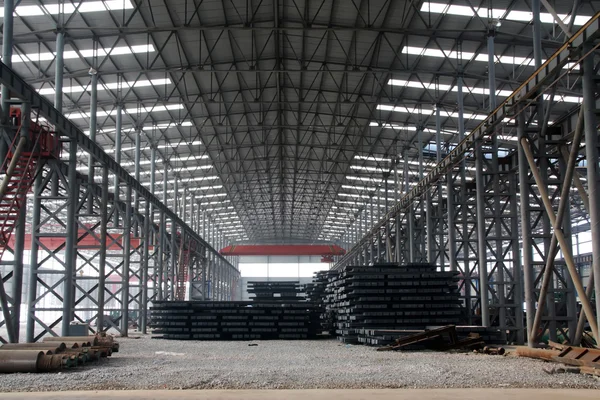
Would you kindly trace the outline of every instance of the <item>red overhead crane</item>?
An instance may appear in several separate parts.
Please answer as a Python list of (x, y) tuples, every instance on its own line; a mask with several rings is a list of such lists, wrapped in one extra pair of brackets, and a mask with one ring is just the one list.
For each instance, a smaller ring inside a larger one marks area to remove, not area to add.
[(338, 245), (231, 245), (220, 250), (220, 254), (224, 256), (322, 256), (322, 262), (333, 262), (333, 256), (342, 256), (347, 252)]

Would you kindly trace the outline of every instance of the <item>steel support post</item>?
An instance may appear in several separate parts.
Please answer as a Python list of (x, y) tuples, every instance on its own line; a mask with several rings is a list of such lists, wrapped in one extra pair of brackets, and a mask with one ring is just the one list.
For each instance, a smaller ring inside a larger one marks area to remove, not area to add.
[[(488, 166), (491, 176), (493, 207), (492, 214), (495, 240), (490, 241), (493, 245), (492, 259), (493, 263), (492, 271), (495, 270), (496, 278), (492, 281), (496, 286), (495, 291), (490, 288), (492, 301), (494, 300), (494, 292), (497, 303), (498, 317), (498, 325), (503, 332), (508, 331), (508, 324), (506, 304), (506, 298), (505, 271), (506, 265), (502, 227), (504, 222), (503, 219), (503, 207), (501, 195), (502, 189), (500, 185), (500, 170), (499, 149), (497, 135), (492, 135), (492, 146), (491, 157), (492, 161)], [(497, 105), (496, 93), (495, 64), (495, 27), (491, 27), (488, 32), (488, 73), (489, 95), (489, 109), (491, 114), (496, 109)], [(510, 194), (504, 192), (504, 198), (506, 202), (511, 201)], [(509, 190), (505, 186), (504, 191)]]
[[(59, 112), (63, 112), (63, 105), (64, 59), (64, 39), (65, 35), (63, 31), (59, 30), (56, 37), (55, 66), (55, 84), (54, 88), (55, 92), (54, 101), (54, 106)], [(54, 196), (58, 196), (58, 187), (59, 181), (58, 176), (54, 175), (52, 183), (52, 191)]]
[[(530, 230), (527, 223), (521, 223), (521, 229), (522, 251), (521, 259), (522, 257), (524, 284), (525, 302), (528, 346), (535, 347), (536, 343), (532, 334), (533, 323), (536, 310), (535, 282), (533, 266), (533, 253), (532, 249), (533, 243)], [(520, 217), (521, 221), (529, 221), (530, 217), (529, 206), (529, 179), (527, 159), (522, 146), (518, 146), (518, 165), (519, 183), (520, 205)], [(526, 126), (524, 113), (519, 113), (517, 117), (517, 130), (519, 142), (526, 137), (525, 130)]]
[[(13, 246), (14, 260), (14, 266), (12, 280), (12, 325), (14, 334), (13, 342), (20, 342), (20, 308), (22, 300), (23, 276), (23, 261), (25, 242), (25, 236), (27, 227), (26, 223), (27, 211), (27, 202), (24, 202), (19, 212), (17, 224), (15, 228), (14, 247)], [(24, 118), (23, 120), (28, 124), (29, 120)]]
[(205, 300), (209, 300), (208, 296), (207, 287), (207, 276), (208, 264), (209, 262), (207, 252), (209, 251), (205, 248), (203, 249), (202, 268), (202, 300), (207, 301)]
[[(13, 333), (12, 342), (20, 342), (20, 308), (22, 299), (23, 277), (23, 261), (25, 242), (27, 207), (27, 201), (21, 207), (18, 217), (17, 224), (15, 228), (15, 234), (13, 251), (14, 261), (13, 259), (12, 284), (12, 327)], [(29, 103), (23, 103), (22, 106), (23, 111), (22, 116), (22, 127), (20, 133), (21, 137), (29, 137), (29, 132), (31, 109)], [(7, 328), (11, 325), (8, 323)]]
[[(437, 210), (436, 223), (435, 225), (437, 229), (436, 236), (438, 237), (433, 241), (437, 240), (436, 250), (436, 260), (439, 268), (443, 271), (445, 270), (445, 254), (444, 231), (444, 226), (443, 222), (444, 212), (443, 189), (442, 180), (440, 179), (437, 185)], [(442, 158), (441, 122), (441, 105), (436, 104), (436, 161), (437, 163), (441, 162)], [(450, 192), (448, 191), (447, 196), (450, 197)], [(451, 230), (449, 223), (448, 229)]]
[(98, 330), (102, 330), (104, 326), (105, 287), (106, 274), (107, 232), (108, 225), (109, 193), (109, 184), (108, 169), (105, 165), (102, 170), (102, 188), (100, 214), (101, 214), (100, 229), (100, 244), (99, 255), (98, 276), (99, 274), (97, 294), (98, 309), (96, 323)]
[[(593, 49), (591, 44), (584, 45), (584, 53), (592, 52), (583, 61), (583, 97), (585, 136), (585, 143), (587, 166), (587, 173), (588, 187), (590, 210), (589, 209), (592, 241), (592, 268), (595, 278), (596, 307), (597, 317), (596, 326), (600, 326), (600, 192), (600, 168), (598, 132), (597, 128), (596, 113), (595, 81), (596, 77), (594, 70), (594, 56)], [(594, 324), (590, 315), (588, 313), (588, 320), (591, 326)]]
[(63, 89), (64, 67), (64, 36), (65, 36), (63, 31), (58, 31), (56, 38), (55, 66), (55, 84), (54, 88), (55, 92), (54, 102), (54, 106), (58, 111), (62, 112), (63, 108)]
[(513, 217), (511, 219), (511, 233), (513, 237), (511, 250), (513, 262), (513, 272), (512, 276), (514, 283), (513, 296), (513, 300), (515, 304), (515, 318), (516, 336), (517, 344), (524, 345), (525, 338), (524, 317), (523, 306), (524, 302), (523, 281), (523, 275), (519, 237), (518, 198), (517, 200), (518, 189), (517, 185), (518, 179), (518, 175), (510, 174), (510, 192), (513, 196), (510, 206), (510, 213)]
[(483, 157), (482, 143), (476, 143), (476, 161), (475, 165), (476, 171), (476, 204), (477, 214), (478, 266), (480, 301), (480, 308), (481, 322), (482, 326), (489, 326), (490, 321), (489, 308), (488, 285), (487, 255), (486, 242), (486, 229), (485, 220), (486, 212), (484, 196), (485, 190), (485, 186), (483, 170), (484, 166)]
[[(90, 124), (89, 122), (90, 132), (89, 136), (92, 142), (96, 142), (97, 122), (97, 107), (98, 101), (97, 96), (98, 76), (97, 71), (93, 70), (91, 72), (91, 87), (90, 110)], [(95, 160), (93, 155), (89, 153), (88, 164), (88, 187), (94, 186), (94, 164)], [(92, 215), (93, 205), (93, 196), (91, 190), (88, 191), (87, 206), (87, 213)]]
[[(134, 169), (134, 175), (136, 180), (140, 181), (140, 174), (141, 148), (141, 130), (136, 130), (135, 135), (135, 147), (134, 160), (135, 164)], [(133, 195), (133, 206), (136, 213), (139, 209), (139, 195), (136, 190)], [(139, 237), (139, 227), (138, 220), (136, 217), (133, 234), (137, 237)]]
[(171, 219), (171, 223), (170, 258), (170, 267), (168, 277), (170, 283), (169, 290), (169, 299), (174, 301), (175, 297), (175, 290), (177, 279), (176, 275), (177, 263), (177, 254), (178, 256), (177, 247), (177, 234), (178, 228), (175, 220)]
[(458, 271), (456, 257), (457, 250), (456, 241), (456, 235), (454, 194), (454, 180), (453, 172), (449, 172), (447, 175), (447, 215), (448, 237), (449, 271)]
[[(390, 262), (392, 261), (391, 255), (392, 253), (391, 244), (389, 239), (390, 237), (389, 219), (385, 224), (385, 229), (384, 233), (385, 241), (384, 246), (385, 244), (385, 252), (386, 254), (385, 261)], [(388, 179), (389, 175), (384, 175), (384, 188), (385, 214), (386, 216), (389, 210), (388, 187)]]
[(126, 190), (125, 205), (125, 219), (123, 225), (123, 257), (124, 257), (122, 265), (123, 269), (122, 274), (122, 286), (121, 319), (120, 324), (121, 330), (121, 334), (124, 338), (128, 336), (129, 318), (129, 281), (131, 274), (130, 268), (131, 260), (131, 243), (130, 243), (132, 223), (132, 190), (131, 186), (127, 186)]
[(75, 279), (76, 261), (76, 254), (77, 232), (76, 215), (78, 206), (79, 194), (76, 165), (77, 163), (77, 142), (73, 140), (69, 142), (69, 155), (68, 174), (69, 196), (66, 219), (65, 269), (62, 326), (62, 335), (68, 335), (70, 323), (73, 320), (74, 314)]
[(140, 326), (141, 332), (145, 334), (147, 330), (148, 294), (149, 276), (149, 271), (150, 265), (149, 261), (150, 255), (151, 231), (151, 216), (150, 211), (151, 205), (146, 200), (144, 214), (144, 220), (142, 240), (143, 242), (143, 256), (141, 278), (141, 288), (142, 292), (141, 294), (140, 317)]
[[(4, 7), (3, 29), (2, 48), (2, 62), (9, 67), (12, 67), (13, 41), (13, 22), (14, 0), (4, 0)], [(2, 85), (0, 97), (2, 113), (1, 118), (2, 125), (7, 125), (9, 113), (10, 112), (9, 107), (10, 92), (9, 88), (4, 85)], [(6, 157), (10, 141), (5, 130), (5, 132), (0, 132), (0, 160), (4, 160)]]
[(178, 182), (178, 176), (174, 172), (173, 176), (173, 180), (174, 180), (173, 184), (174, 188), (173, 195), (173, 210), (175, 214), (178, 214), (180, 210), (179, 203), (180, 200)]
[(39, 242), (35, 239), (35, 234), (39, 229), (41, 214), (40, 210), (41, 206), (41, 194), (44, 190), (42, 173), (44, 168), (44, 162), (38, 164), (33, 189), (33, 201), (31, 217), (31, 241), (30, 260), (29, 281), (27, 297), (27, 309), (26, 342), (34, 342), (35, 330), (35, 304), (37, 297), (37, 287), (38, 278), (37, 274)]
[[(121, 164), (122, 140), (122, 120), (123, 108), (122, 104), (118, 103), (116, 108), (115, 123), (115, 161), (119, 164)], [(120, 183), (118, 175), (115, 174), (114, 179), (114, 187), (113, 191), (116, 201), (120, 200)], [(115, 226), (120, 226), (119, 210), (116, 206), (115, 211)], [(154, 168), (156, 158), (152, 158), (151, 168)], [(151, 185), (151, 190), (153, 194), (154, 189), (154, 185)], [(151, 175), (152, 179), (155, 175)], [(154, 145), (153, 148), (154, 151)]]

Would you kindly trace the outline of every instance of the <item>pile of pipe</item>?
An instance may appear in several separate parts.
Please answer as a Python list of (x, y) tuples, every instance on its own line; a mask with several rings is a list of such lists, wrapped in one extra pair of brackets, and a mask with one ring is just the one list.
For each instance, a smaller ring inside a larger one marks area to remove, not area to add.
[(42, 342), (34, 343), (5, 343), (0, 348), (0, 373), (26, 373), (55, 372), (65, 369), (74, 368), (90, 362), (111, 356), (113, 352), (118, 352), (119, 344), (110, 336), (103, 334), (92, 336), (45, 337)]

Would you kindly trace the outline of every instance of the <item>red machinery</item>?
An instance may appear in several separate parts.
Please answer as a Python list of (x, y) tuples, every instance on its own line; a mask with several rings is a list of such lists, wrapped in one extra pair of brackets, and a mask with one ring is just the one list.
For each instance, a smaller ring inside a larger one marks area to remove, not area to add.
[(345, 254), (345, 250), (337, 245), (231, 245), (220, 250), (220, 254), (224, 256), (322, 256), (322, 262), (332, 262), (334, 256), (341, 256)]
[(10, 123), (17, 128), (13, 141), (9, 147), (9, 152), (1, 167), (0, 171), (5, 174), (0, 189), (0, 261), (9, 243), (12, 233), (26, 202), (26, 196), (33, 184), (39, 159), (48, 158), (59, 158), (61, 149), (58, 135), (47, 128), (32, 121), (27, 136), (22, 136), (22, 109), (13, 105), (10, 109)]

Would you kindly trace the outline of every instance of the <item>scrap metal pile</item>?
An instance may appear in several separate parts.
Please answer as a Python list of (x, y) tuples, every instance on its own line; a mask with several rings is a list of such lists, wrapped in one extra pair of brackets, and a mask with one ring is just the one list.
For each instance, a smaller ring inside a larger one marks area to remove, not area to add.
[(110, 336), (103, 334), (94, 336), (68, 337), (46, 337), (41, 343), (11, 343), (3, 344), (0, 348), (0, 373), (22, 373), (53, 372), (77, 367), (87, 363), (111, 356), (113, 352), (118, 352), (119, 344)]
[(339, 339), (346, 343), (360, 343), (381, 345), (386, 338), (382, 331), (389, 330), (422, 330), (431, 326), (457, 325), (462, 314), (458, 290), (458, 272), (437, 272), (435, 265), (423, 264), (397, 265), (389, 263), (372, 266), (348, 266), (337, 275), (332, 274), (329, 278), (330, 293), (326, 296), (327, 311), (334, 315), (336, 331)]
[(266, 302), (252, 301), (234, 301), (224, 302), (202, 301), (155, 301), (150, 309), (150, 326), (154, 328), (153, 333), (156, 337), (166, 339), (224, 340), (259, 340), (282, 339), (314, 339), (320, 330), (319, 310), (315, 303), (303, 301), (283, 301), (275, 302), (271, 300)]
[(569, 372), (596, 376), (600, 377), (600, 349), (579, 347), (566, 344), (561, 344), (550, 342), (547, 349), (541, 349), (522, 346), (517, 347), (515, 353), (517, 356), (533, 358), (567, 365), (568, 367), (545, 368), (544, 371), (551, 374)]

